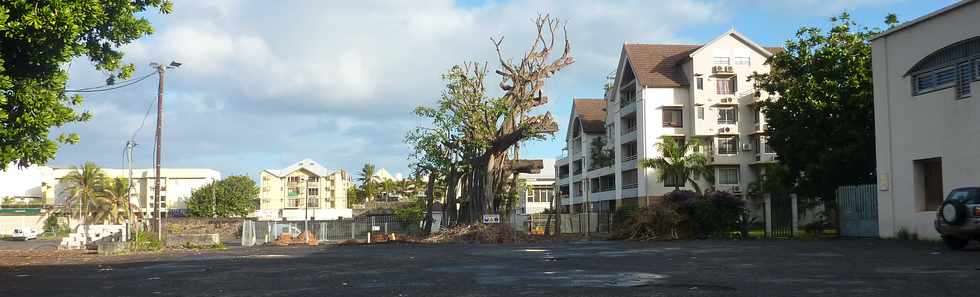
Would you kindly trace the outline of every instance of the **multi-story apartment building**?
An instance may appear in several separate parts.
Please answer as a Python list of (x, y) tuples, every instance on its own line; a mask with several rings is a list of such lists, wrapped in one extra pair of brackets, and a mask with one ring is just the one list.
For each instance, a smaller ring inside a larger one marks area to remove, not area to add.
[(268, 169), (260, 172), (260, 206), (255, 216), (261, 219), (281, 220), (328, 219), (335, 219), (339, 217), (352, 217), (352, 211), (347, 204), (347, 189), (353, 185), (350, 175), (345, 170), (330, 170), (309, 159), (305, 159), (280, 170)]
[[(556, 164), (559, 176), (557, 188), (563, 204), (576, 213), (587, 203), (602, 209), (613, 209), (624, 204), (649, 205), (675, 188), (675, 181), (659, 182), (655, 169), (637, 167), (640, 160), (656, 157), (659, 153), (654, 145), (666, 137), (673, 137), (681, 143), (699, 139), (710, 158), (716, 184), (710, 185), (701, 180), (702, 188), (707, 186), (741, 195), (763, 172), (761, 164), (772, 162), (776, 156), (766, 143), (765, 120), (756, 104), (770, 96), (753, 88), (753, 83), (747, 79), (752, 73), (767, 73), (770, 67), (763, 62), (780, 48), (762, 47), (732, 29), (703, 45), (645, 44), (624, 44), (614, 81), (603, 99), (575, 99), (566, 135), (567, 153)], [(593, 147), (593, 141), (601, 141), (608, 153)]]

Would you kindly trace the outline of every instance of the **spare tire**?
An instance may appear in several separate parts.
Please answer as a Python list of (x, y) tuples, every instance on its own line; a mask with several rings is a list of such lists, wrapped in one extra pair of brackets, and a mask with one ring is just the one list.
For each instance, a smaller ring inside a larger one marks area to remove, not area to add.
[(943, 203), (940, 209), (940, 216), (943, 220), (945, 222), (950, 225), (960, 225), (964, 223), (966, 218), (967, 212), (966, 206), (962, 203), (958, 201), (954, 200), (948, 200)]

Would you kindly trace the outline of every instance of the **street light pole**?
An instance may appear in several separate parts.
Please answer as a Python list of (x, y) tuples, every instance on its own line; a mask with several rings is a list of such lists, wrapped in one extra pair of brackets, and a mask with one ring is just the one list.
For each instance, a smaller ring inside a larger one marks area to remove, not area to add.
[(160, 201), (160, 192), (161, 186), (160, 182), (161, 166), (163, 113), (164, 82), (166, 69), (173, 69), (179, 67), (181, 63), (173, 61), (168, 65), (164, 65), (156, 63), (151, 63), (151, 67), (156, 68), (158, 75), (158, 88), (157, 115), (155, 139), (155, 165), (154, 205), (154, 217), (156, 220), (156, 225), (158, 240), (163, 241), (163, 236), (164, 216), (161, 212)]

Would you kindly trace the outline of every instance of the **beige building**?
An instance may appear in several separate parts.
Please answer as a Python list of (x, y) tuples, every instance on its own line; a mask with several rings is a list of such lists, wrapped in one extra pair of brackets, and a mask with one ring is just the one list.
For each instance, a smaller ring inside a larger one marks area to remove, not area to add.
[(972, 91), (980, 87), (980, 1), (970, 0), (959, 2), (891, 29), (872, 39), (872, 48), (876, 155), (878, 182), (877, 187), (878, 230), (881, 237), (893, 237), (902, 230), (916, 234), (921, 238), (936, 239), (940, 237), (934, 226), (937, 212), (947, 194), (955, 188), (980, 186), (980, 102)]
[[(655, 145), (665, 137), (672, 137), (681, 142), (699, 140), (710, 157), (715, 177), (714, 185), (701, 180), (701, 188), (711, 187), (741, 195), (763, 172), (761, 165), (775, 160), (775, 153), (766, 145), (765, 120), (756, 104), (770, 96), (754, 88), (748, 77), (755, 72), (766, 73), (770, 67), (764, 63), (778, 48), (760, 46), (736, 31), (731, 30), (702, 45), (652, 44), (624, 44), (614, 81), (603, 99), (575, 99), (568, 124), (566, 155), (557, 161), (558, 189), (562, 205), (571, 207), (573, 212), (585, 205), (601, 209), (614, 209), (624, 204), (645, 205), (652, 203), (682, 183), (672, 181), (660, 182), (654, 169), (638, 168), (639, 161), (659, 155)], [(597, 139), (605, 142), (604, 148), (612, 150), (611, 162), (605, 165), (594, 161), (592, 142)]]
[(260, 207), (255, 216), (261, 219), (281, 220), (328, 219), (334, 219), (338, 217), (352, 217), (352, 212), (347, 203), (347, 189), (353, 185), (350, 175), (345, 170), (330, 170), (309, 159), (305, 159), (280, 170), (268, 169), (260, 172)]

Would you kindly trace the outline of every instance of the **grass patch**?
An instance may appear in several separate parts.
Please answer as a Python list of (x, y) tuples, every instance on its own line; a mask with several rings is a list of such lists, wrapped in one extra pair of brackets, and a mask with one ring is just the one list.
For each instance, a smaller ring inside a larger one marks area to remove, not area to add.
[(163, 246), (161, 242), (158, 239), (155, 234), (148, 232), (139, 232), (135, 234), (131, 249), (133, 251), (157, 251), (162, 250)]

